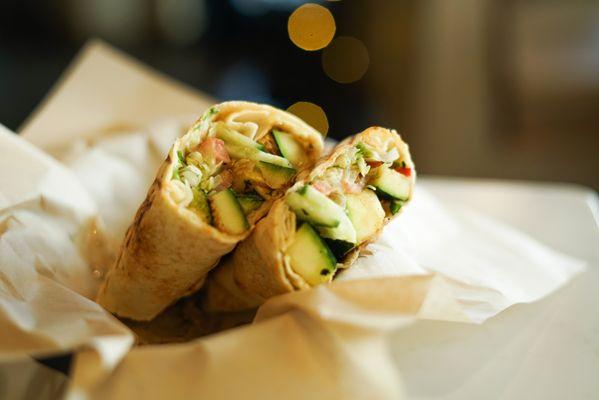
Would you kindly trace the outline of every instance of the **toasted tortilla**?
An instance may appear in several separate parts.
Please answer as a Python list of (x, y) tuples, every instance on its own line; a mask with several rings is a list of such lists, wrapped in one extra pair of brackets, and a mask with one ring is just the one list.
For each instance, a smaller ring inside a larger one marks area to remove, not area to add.
[[(287, 205), (284, 197), (274, 202), (270, 211), (257, 225), (252, 234), (242, 241), (232, 253), (210, 274), (204, 289), (202, 308), (210, 312), (230, 312), (257, 307), (271, 297), (296, 290), (302, 290), (312, 288), (307, 282), (289, 266), (285, 259), (285, 252), (293, 239), (296, 229), (296, 216)], [(377, 127), (372, 127), (359, 134), (349, 138), (335, 147), (330, 155), (317, 163), (313, 169), (307, 170), (294, 186), (289, 189), (287, 193), (321, 175), (330, 167), (334, 165), (338, 157), (359, 142), (364, 142), (376, 148), (381, 147), (381, 141), (390, 140), (408, 167), (414, 168), (408, 146), (395, 131)], [(337, 268), (346, 268), (351, 266), (365, 247), (379, 236), (381, 228), (348, 254)], [(416, 176), (415, 170), (410, 177), (411, 187), (411, 199)], [(383, 226), (401, 213), (385, 217)]]
[(284, 189), (273, 194), (249, 219), (250, 229), (239, 235), (230, 235), (205, 222), (196, 212), (177, 203), (173, 198), (170, 182), (178, 159), (177, 153), (180, 149), (200, 143), (206, 136), (211, 122), (225, 121), (238, 131), (253, 139), (259, 138), (274, 128), (284, 129), (303, 145), (310, 161), (306, 168), (310, 167), (321, 154), (323, 147), (322, 135), (298, 118), (288, 113), (269, 106), (246, 102), (235, 101), (223, 103), (210, 108), (192, 127), (184, 136), (176, 140), (169, 152), (126, 234), (116, 261), (109, 271), (97, 297), (98, 303), (111, 312), (121, 317), (137, 320), (150, 320), (175, 301), (196, 291), (202, 286), (208, 273), (218, 262), (222, 256), (232, 251), (236, 244), (249, 235), (258, 220), (266, 214), (275, 200), (284, 194)]

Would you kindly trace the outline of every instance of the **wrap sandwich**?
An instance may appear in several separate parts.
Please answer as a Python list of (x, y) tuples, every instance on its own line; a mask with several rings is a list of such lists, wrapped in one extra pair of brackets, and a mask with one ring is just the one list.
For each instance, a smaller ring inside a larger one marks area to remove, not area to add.
[(222, 260), (220, 265), (210, 274), (201, 296), (202, 308), (209, 312), (226, 312), (254, 308), (273, 296), (296, 290), (307, 289), (332, 280), (339, 271), (350, 266), (367, 244), (375, 240), (385, 224), (398, 215), (405, 205), (412, 197), (415, 180), (415, 171), (408, 147), (395, 131), (377, 127), (372, 127), (338, 145), (326, 159), (319, 161), (313, 169), (305, 172), (281, 199), (274, 202), (267, 216), (260, 221), (250, 236), (238, 245), (235, 251)]
[(235, 101), (219, 104), (207, 110), (185, 135), (176, 140), (169, 152), (126, 234), (116, 261), (109, 270), (98, 294), (97, 301), (105, 308), (118, 316), (136, 320), (150, 320), (175, 301), (198, 290), (204, 282), (207, 274), (218, 262), (221, 257), (232, 250), (237, 243), (249, 235), (256, 222), (268, 212), (273, 201), (282, 196), (295, 179), (298, 172), (311, 166), (320, 156), (323, 148), (322, 135), (297, 117), (269, 106), (246, 102)]

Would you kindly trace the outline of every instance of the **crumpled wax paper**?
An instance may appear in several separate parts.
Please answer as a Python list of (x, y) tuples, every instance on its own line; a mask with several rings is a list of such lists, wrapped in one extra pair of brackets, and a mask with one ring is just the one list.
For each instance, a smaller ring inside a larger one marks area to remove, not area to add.
[(30, 356), (76, 351), (75, 362), (67, 398), (189, 398), (193, 396), (212, 398), (398, 398), (402, 396), (401, 372), (389, 353), (386, 333), (421, 319), (480, 323), (516, 303), (535, 301), (560, 287), (585, 267), (582, 262), (547, 248), (530, 237), (473, 210), (438, 199), (426, 191), (426, 179), (420, 179), (413, 201), (356, 263), (331, 284), (274, 298), (260, 308), (253, 323), (185, 343), (133, 347), (133, 332), (91, 300), (105, 268), (115, 256), (120, 241), (170, 144), (213, 101), (164, 77), (97, 41), (89, 44), (51, 93), (21, 130), (21, 138), (2, 128), (0, 139), (0, 361), (18, 360)]

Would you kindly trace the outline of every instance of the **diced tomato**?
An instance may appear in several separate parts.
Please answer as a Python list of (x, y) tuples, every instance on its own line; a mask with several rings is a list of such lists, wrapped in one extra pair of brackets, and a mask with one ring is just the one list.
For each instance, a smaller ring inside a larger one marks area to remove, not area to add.
[(206, 139), (200, 144), (199, 149), (200, 153), (207, 159), (214, 159), (215, 163), (221, 162), (226, 163), (230, 162), (230, 158), (226, 149), (224, 142), (220, 139), (212, 137)]
[(395, 170), (405, 176), (410, 177), (412, 173), (412, 169), (408, 167), (396, 167)]
[(383, 164), (383, 162), (381, 161), (366, 161), (366, 162), (370, 167), (375, 168)]
[(343, 186), (344, 193), (356, 194), (361, 192), (362, 188), (360, 185), (354, 182), (349, 182), (344, 180), (342, 183), (342, 188)]
[(324, 181), (317, 181), (312, 184), (312, 185), (315, 189), (326, 195), (330, 194), (333, 190), (333, 187), (328, 183)]

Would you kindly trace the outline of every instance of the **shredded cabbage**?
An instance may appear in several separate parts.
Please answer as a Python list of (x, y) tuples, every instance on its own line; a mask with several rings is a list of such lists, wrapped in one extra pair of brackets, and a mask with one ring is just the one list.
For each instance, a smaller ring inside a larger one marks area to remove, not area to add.
[(188, 165), (182, 169), (181, 174), (182, 179), (189, 185), (193, 187), (197, 186), (200, 182), (202, 176), (202, 172), (196, 167), (192, 165)]
[(380, 150), (366, 143), (361, 142), (355, 145), (361, 155), (362, 155), (365, 160), (370, 161), (379, 161), (385, 163), (392, 163), (400, 157), (396, 147), (394, 146), (389, 149), (389, 146), (393, 144), (393, 142), (389, 140), (383, 142), (378, 139), (380, 146), (377, 146)]
[(362, 176), (366, 176), (370, 170), (370, 166), (366, 164), (365, 160), (364, 159), (360, 154), (357, 159), (357, 165)]
[(193, 199), (193, 194), (191, 188), (186, 184), (178, 180), (172, 180), (169, 186), (170, 192), (171, 192), (171, 196), (175, 202), (185, 207), (189, 205)]

